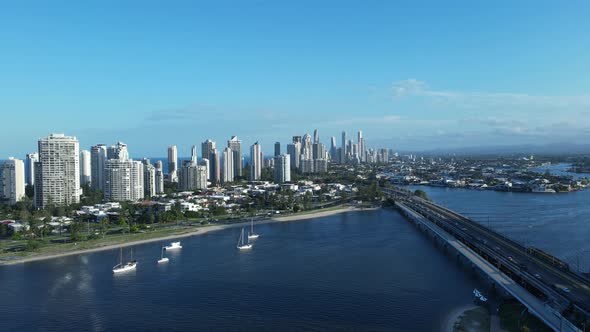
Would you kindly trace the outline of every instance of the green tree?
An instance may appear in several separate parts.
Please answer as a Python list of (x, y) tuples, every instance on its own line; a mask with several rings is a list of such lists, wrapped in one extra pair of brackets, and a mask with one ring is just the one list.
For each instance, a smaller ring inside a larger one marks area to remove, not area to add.
[(108, 230), (109, 226), (109, 219), (108, 218), (104, 218), (99, 221), (100, 232), (103, 238)]
[(418, 189), (414, 191), (414, 195), (421, 198), (426, 200), (430, 200), (428, 196), (425, 191)]
[(127, 229), (127, 224), (126, 219), (124, 215), (121, 215), (119, 216), (118, 225), (122, 227), (122, 232), (125, 233)]
[(70, 237), (71, 241), (81, 241), (82, 239), (81, 231), (82, 225), (81, 223), (76, 221), (72, 221), (69, 227), (70, 233)]

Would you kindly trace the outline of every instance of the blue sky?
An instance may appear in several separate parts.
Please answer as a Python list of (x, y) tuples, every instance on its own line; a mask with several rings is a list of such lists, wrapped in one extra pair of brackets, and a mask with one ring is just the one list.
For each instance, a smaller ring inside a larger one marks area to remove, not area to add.
[(221, 145), (232, 135), (237, 135), (248, 145), (259, 139), (267, 153), (274, 141), (288, 142), (292, 136), (319, 129), (323, 142), (345, 130), (352, 134), (361, 128), (369, 145), (408, 150), (558, 142), (589, 143), (590, 133), (590, 1), (222, 1), (206, 2), (190, 1), (28, 1), (0, 2), (0, 109), (2, 116), (0, 135), (0, 159), (36, 151), (36, 139), (56, 131), (79, 137), (83, 149), (97, 143), (127, 142), (133, 157), (165, 155), (167, 145), (178, 144), (180, 156), (189, 155), (189, 147), (211, 137)]

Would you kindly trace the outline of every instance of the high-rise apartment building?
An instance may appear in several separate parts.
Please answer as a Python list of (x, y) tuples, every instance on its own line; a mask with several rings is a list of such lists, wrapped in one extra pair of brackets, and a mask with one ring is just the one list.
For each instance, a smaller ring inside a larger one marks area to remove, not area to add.
[(20, 201), (25, 197), (25, 166), (23, 161), (12, 157), (9, 158), (9, 159), (0, 163), (0, 203), (4, 202), (11, 205), (15, 204)]
[(347, 161), (347, 136), (345, 131), (342, 132), (341, 145), (341, 151), (340, 162), (341, 164), (345, 164)]
[(223, 157), (222, 155), (223, 163), (223, 171), (222, 182), (225, 183), (230, 183), (234, 181), (234, 156), (232, 150), (228, 147), (226, 147), (223, 152)]
[(68, 205), (80, 202), (80, 184), (79, 147), (79, 143), (76, 137), (65, 136), (64, 134), (51, 134), (50, 136), (39, 139), (38, 144), (39, 161), (35, 165), (35, 206), (39, 208), (44, 208), (50, 205), (59, 206)]
[(144, 197), (152, 197), (156, 195), (156, 167), (150, 163), (149, 159), (142, 159), (143, 167), (143, 175)]
[(202, 190), (207, 189), (207, 171), (205, 166), (190, 162), (183, 162), (180, 170), (179, 177), (179, 189), (183, 191), (187, 191)]
[(25, 164), (25, 180), (26, 184), (32, 186), (34, 185), (35, 177), (35, 163), (38, 162), (39, 158), (38, 157), (38, 153), (31, 153), (26, 155)]
[(337, 148), (336, 141), (336, 137), (332, 136), (331, 138), (330, 151), (330, 159), (334, 162), (338, 162), (339, 157), (337, 154)]
[(262, 166), (264, 161), (260, 144), (257, 142), (251, 146), (250, 151), (250, 181), (259, 181), (261, 178), (262, 170)]
[(178, 168), (178, 162), (177, 149), (176, 145), (171, 145), (173, 146), (168, 147), (168, 181), (172, 183), (174, 182), (178, 182), (178, 174), (177, 176)]
[(157, 161), (154, 165), (155, 169), (155, 192), (156, 194), (160, 194), (164, 193), (164, 177), (163, 166), (162, 161)]
[(243, 163), (242, 152), (241, 148), (242, 142), (236, 136), (232, 136), (230, 140), (227, 142), (228, 144), (227, 146), (232, 150), (233, 156), (234, 174), (234, 178), (243, 176)]
[(274, 147), (274, 155), (275, 157), (281, 155), (281, 149), (280, 142), (275, 142)]
[(104, 171), (105, 165), (107, 158), (107, 149), (106, 145), (102, 144), (97, 144), (99, 145), (92, 146), (90, 151), (91, 155), (91, 185), (93, 189), (104, 190)]
[(121, 142), (117, 142), (116, 144), (111, 146), (107, 148), (107, 160), (110, 159), (120, 159), (125, 160), (129, 159), (129, 156), (127, 144)]
[(213, 149), (210, 154), (209, 165), (209, 170), (210, 174), (209, 174), (211, 182), (216, 183), (220, 183), (221, 181), (221, 160), (219, 151), (217, 149)]
[(90, 185), (91, 183), (91, 155), (90, 151), (84, 150), (80, 152), (80, 184), (83, 185)]
[(291, 181), (290, 170), (291, 172), (290, 161), (290, 157), (287, 153), (282, 155), (276, 156), (274, 158), (274, 177), (276, 183), (283, 183)]
[(191, 162), (195, 163), (196, 165), (197, 161), (197, 146), (195, 145), (193, 145), (191, 149)]
[(296, 143), (288, 144), (287, 147), (287, 153), (290, 157), (290, 164), (293, 169), (299, 169), (300, 167), (299, 163), (300, 159), (301, 149), (301, 143), (297, 142)]
[(105, 170), (104, 174), (105, 178), (104, 191), (105, 200), (110, 201), (137, 201), (144, 198), (144, 165), (139, 161), (120, 159), (109, 159), (105, 164)]

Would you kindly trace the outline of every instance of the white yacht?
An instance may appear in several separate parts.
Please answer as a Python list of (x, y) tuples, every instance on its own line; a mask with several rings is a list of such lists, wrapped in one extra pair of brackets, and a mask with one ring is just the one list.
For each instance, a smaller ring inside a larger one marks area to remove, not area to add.
[(248, 239), (246, 243), (245, 240), (245, 235), (244, 228), (242, 228), (241, 234), (239, 239), (238, 241), (237, 248), (240, 250), (245, 250), (250, 249), (252, 248), (252, 244), (249, 243), (249, 241)]
[(167, 246), (164, 247), (165, 250), (168, 250), (181, 249), (182, 247), (180, 242), (172, 242), (171, 245)]
[(169, 258), (165, 257), (164, 256), (164, 247), (162, 247), (161, 254), (161, 258), (156, 262), (161, 263), (165, 263), (169, 261)]
[(124, 264), (122, 259), (123, 255), (122, 253), (122, 249), (121, 247), (120, 254), (120, 263), (114, 266), (113, 269), (113, 273), (119, 273), (128, 271), (136, 269), (137, 264), (137, 260), (133, 260), (132, 252), (132, 248), (131, 251), (131, 257), (130, 261)]
[(253, 218), (251, 218), (251, 229), (249, 233), (248, 234), (248, 239), (257, 239), (259, 236), (259, 234), (254, 233), (253, 226)]

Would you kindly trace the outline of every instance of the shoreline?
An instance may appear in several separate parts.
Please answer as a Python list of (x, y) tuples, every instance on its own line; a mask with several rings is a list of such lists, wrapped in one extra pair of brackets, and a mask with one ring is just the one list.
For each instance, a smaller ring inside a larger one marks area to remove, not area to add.
[[(5, 266), (31, 262), (58, 258), (63, 257), (90, 253), (115, 249), (165, 240), (170, 240), (201, 235), (216, 231), (244, 226), (251, 223), (247, 221), (233, 224), (213, 225), (200, 227), (194, 230), (189, 231), (185, 233), (173, 234), (154, 238), (101, 246), (86, 249), (76, 250), (60, 253), (25, 257), (18, 259), (6, 261), (0, 261), (0, 267)], [(371, 211), (379, 209), (379, 207), (373, 208), (358, 208), (346, 206), (337, 209), (326, 211), (320, 211), (286, 216), (274, 217), (257, 222), (258, 225), (265, 224), (270, 224), (283, 222), (300, 221), (330, 216), (347, 212), (354, 212)]]
[(474, 305), (465, 305), (467, 306), (460, 307), (456, 309), (455, 309), (448, 314), (444, 325), (445, 327), (443, 331), (448, 332), (454, 332), (455, 330), (455, 324), (457, 324), (465, 313), (465, 312), (478, 308), (478, 306)]

